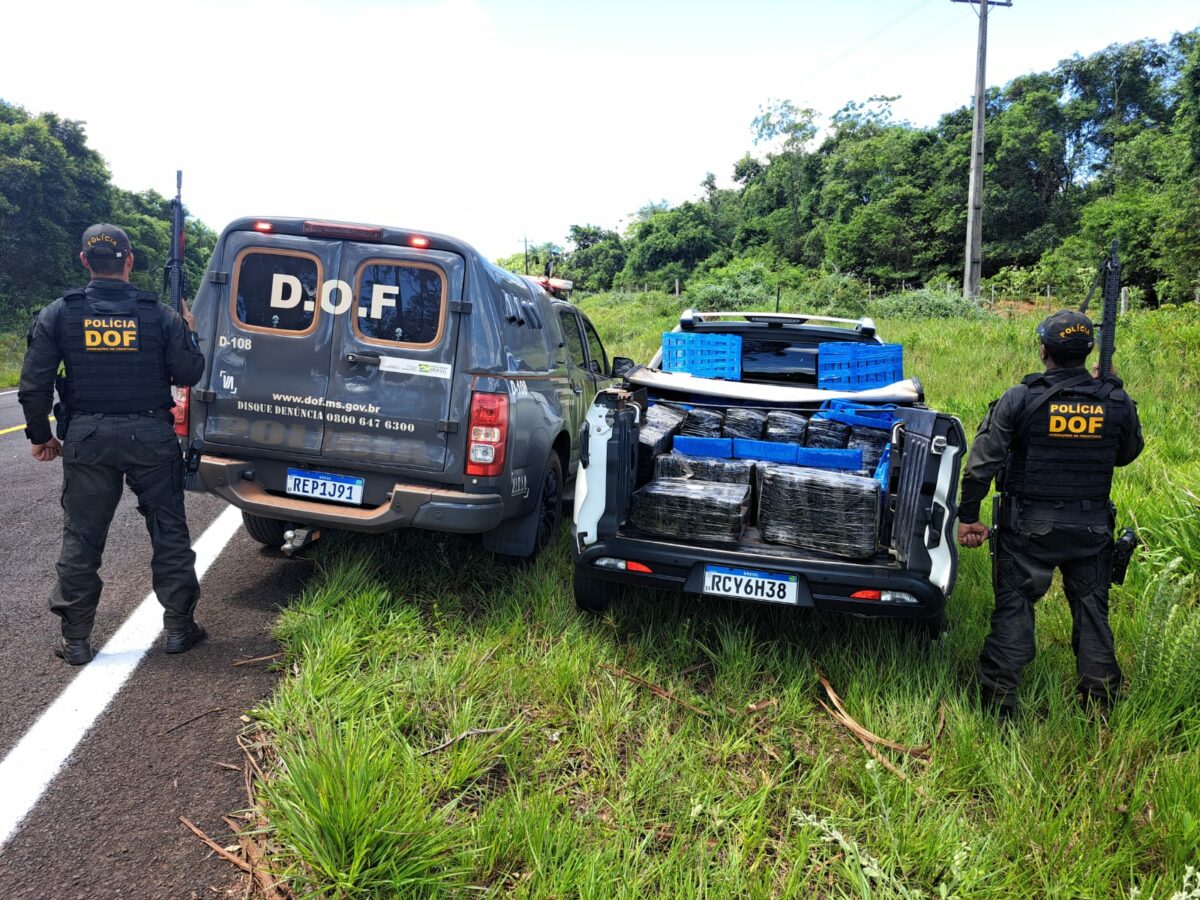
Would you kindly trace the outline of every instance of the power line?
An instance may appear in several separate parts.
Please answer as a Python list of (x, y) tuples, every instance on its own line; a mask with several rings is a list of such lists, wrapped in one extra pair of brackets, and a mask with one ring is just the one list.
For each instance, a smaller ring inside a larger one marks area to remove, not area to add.
[(890, 21), (879, 29), (841, 53), (820, 66), (818, 71), (825, 71), (830, 69), (840, 62), (856, 53), (865, 46), (886, 33), (896, 25), (912, 16), (925, 7), (930, 5), (935, 0), (921, 0), (912, 7)]
[(887, 57), (888, 61), (901, 57), (953, 27), (958, 25), (965, 21), (965, 16), (950, 21), (921, 38), (906, 45), (903, 49), (896, 52)]

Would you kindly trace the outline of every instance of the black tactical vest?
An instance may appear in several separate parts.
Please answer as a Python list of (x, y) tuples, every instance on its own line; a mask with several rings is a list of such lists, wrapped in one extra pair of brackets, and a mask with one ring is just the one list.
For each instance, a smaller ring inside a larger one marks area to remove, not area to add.
[(84, 290), (73, 290), (65, 293), (60, 348), (65, 362), (70, 385), (70, 407), (73, 413), (138, 413), (158, 409), (170, 409), (173, 405), (165, 358), (166, 346), (162, 310), (155, 296), (144, 292), (131, 292), (126, 313), (99, 312)]
[(1004, 491), (1024, 499), (1057, 501), (1086, 500), (1104, 501), (1108, 499), (1117, 456), (1123, 437), (1132, 425), (1128, 398), (1117, 378), (1091, 379), (1055, 394), (1029, 414), (1029, 410), (1054, 383), (1043, 374), (1027, 376), (1023, 382), (1029, 389), (1029, 398), (1019, 421), (1003, 479)]

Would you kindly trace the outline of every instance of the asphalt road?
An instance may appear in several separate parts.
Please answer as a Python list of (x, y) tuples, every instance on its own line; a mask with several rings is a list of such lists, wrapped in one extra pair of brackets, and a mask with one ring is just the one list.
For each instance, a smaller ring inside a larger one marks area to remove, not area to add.
[[(177, 820), (183, 814), (222, 844), (229, 833), (220, 817), (246, 805), (241, 775), (215, 764), (242, 762), (235, 738), (245, 726), (238, 717), (270, 693), (275, 678), (264, 665), (233, 667), (234, 661), (271, 654), (276, 648), (269, 631), (279, 608), (302, 586), (310, 565), (265, 551), (239, 530), (204, 578), (197, 617), (210, 630), (210, 640), (185, 655), (167, 657), (158, 646), (150, 651), (0, 854), (0, 898), (172, 898), (240, 896), (239, 879), (230, 865), (216, 858)], [(0, 648), (0, 760), (78, 673), (50, 653), (59, 622), (46, 608), (61, 540), (61, 463), (36, 463), (21, 430), (2, 432), (24, 422), (14, 393), (0, 393)], [(150, 592), (149, 541), (132, 495), (127, 492), (110, 530), (102, 575), (106, 584), (92, 641), (99, 648)], [(188, 494), (189, 521), (193, 542), (226, 506), (213, 498)]]

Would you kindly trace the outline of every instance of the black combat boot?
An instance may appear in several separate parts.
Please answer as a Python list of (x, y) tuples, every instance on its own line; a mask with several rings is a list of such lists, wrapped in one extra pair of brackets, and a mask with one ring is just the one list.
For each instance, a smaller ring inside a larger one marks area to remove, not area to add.
[(167, 630), (164, 649), (166, 653), (171, 654), (184, 653), (207, 638), (207, 632), (199, 623), (192, 620), (185, 628)]
[(75, 639), (60, 637), (53, 647), (54, 654), (74, 666), (81, 666), (91, 662), (95, 655), (87, 638)]

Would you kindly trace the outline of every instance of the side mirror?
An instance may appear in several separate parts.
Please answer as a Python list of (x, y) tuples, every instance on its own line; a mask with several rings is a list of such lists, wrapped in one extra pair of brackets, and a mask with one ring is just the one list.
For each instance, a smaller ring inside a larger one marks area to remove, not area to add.
[(637, 365), (631, 358), (618, 356), (613, 358), (611, 370), (613, 378), (619, 378), (623, 377)]

